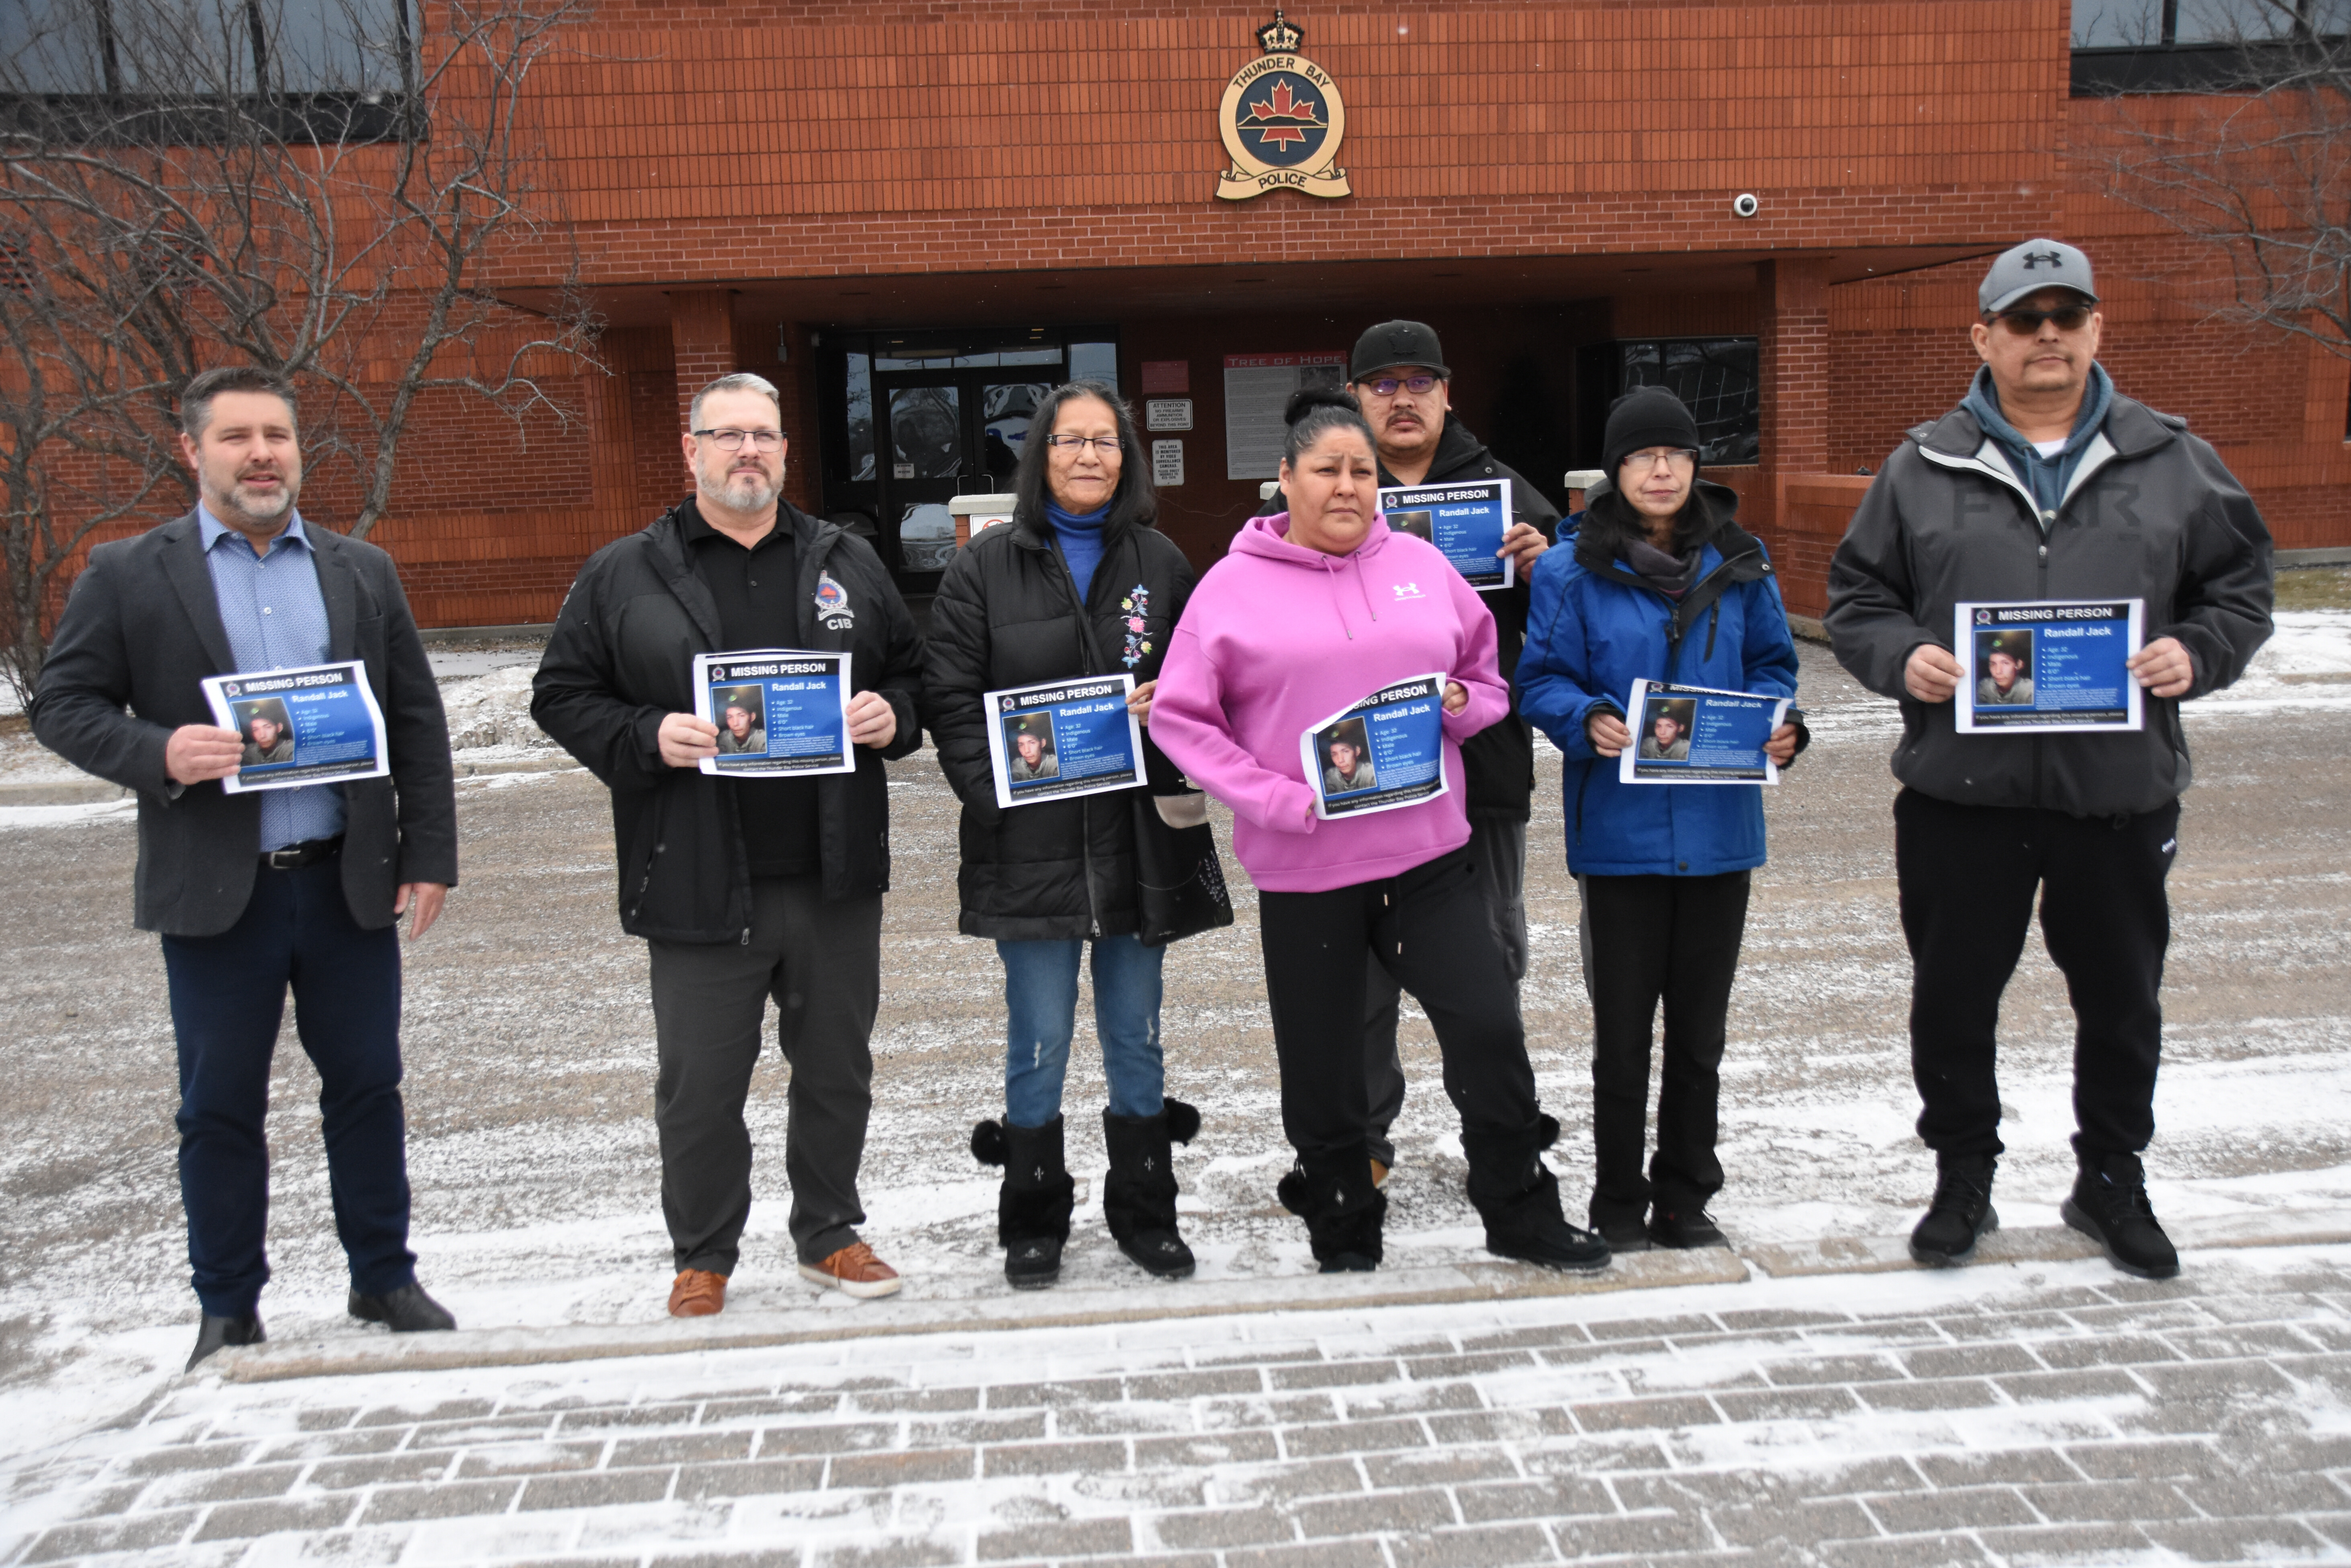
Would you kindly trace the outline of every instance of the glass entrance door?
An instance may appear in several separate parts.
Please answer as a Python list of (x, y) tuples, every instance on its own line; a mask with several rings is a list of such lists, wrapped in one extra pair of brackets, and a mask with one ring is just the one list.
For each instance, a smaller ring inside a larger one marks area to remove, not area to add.
[(838, 520), (871, 519), (872, 541), (906, 591), (931, 591), (956, 550), (948, 502), (955, 495), (1009, 492), (1034, 413), (1050, 389), (1074, 375), (1115, 382), (1115, 346), (1100, 331), (1051, 335), (1040, 329), (961, 332), (828, 334), (823, 442), (826, 507)]

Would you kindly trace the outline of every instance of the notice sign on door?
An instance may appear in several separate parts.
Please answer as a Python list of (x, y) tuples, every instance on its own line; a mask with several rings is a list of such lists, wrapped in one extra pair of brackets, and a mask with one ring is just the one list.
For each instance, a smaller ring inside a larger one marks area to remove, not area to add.
[(1225, 356), (1225, 411), (1228, 480), (1270, 479), (1278, 477), (1286, 431), (1282, 417), (1290, 394), (1305, 386), (1343, 387), (1347, 356), (1342, 351)]

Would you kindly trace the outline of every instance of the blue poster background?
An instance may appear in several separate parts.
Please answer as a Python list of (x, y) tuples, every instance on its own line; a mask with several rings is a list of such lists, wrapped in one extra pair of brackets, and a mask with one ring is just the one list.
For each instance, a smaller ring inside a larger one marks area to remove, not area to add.
[(725, 752), (705, 761), (705, 771), (735, 776), (790, 776), (854, 771), (855, 762), (849, 747), (844, 714), (850, 655), (840, 653), (780, 651), (743, 655), (710, 655), (698, 658), (712, 722), (720, 724), (729, 691), (747, 687), (758, 690), (760, 711), (753, 719), (764, 735), (764, 750), (736, 754)]
[[(991, 739), (1000, 803), (1009, 806), (1132, 787), (1144, 781), (1137, 727), (1126, 706), (1134, 687), (1131, 675), (1081, 678), (988, 694), (994, 733)], [(1040, 734), (1046, 744), (1040, 760), (1050, 759), (1051, 772), (1034, 779), (1014, 779), (1015, 735), (1024, 727)]]
[(1457, 485), (1392, 487), (1379, 491), (1379, 506), (1393, 528), (1429, 539), (1472, 587), (1482, 591), (1507, 587), (1513, 580), (1514, 563), (1499, 559), (1498, 552), (1511, 518), (1509, 481), (1496, 480)]
[[(1627, 721), (1635, 743), (1624, 753), (1630, 769), (1619, 772), (1621, 780), (1638, 783), (1768, 783), (1775, 781), (1773, 769), (1761, 749), (1780, 720), (1786, 701), (1779, 697), (1645, 682), (1636, 684)], [(1687, 756), (1678, 760), (1640, 756), (1642, 743), (1654, 736), (1653, 719), (1661, 706), (1688, 716)]]
[(1970, 730), (2137, 727), (2137, 688), (2126, 663), (2136, 649), (2133, 601), (1974, 605), (1967, 612), (1962, 634), (1968, 639), (1966, 689), (1962, 691)]
[[(1326, 719), (1301, 736), (1301, 764), (1315, 795), (1317, 813), (1325, 820), (1414, 804), (1445, 792), (1442, 697), (1446, 677), (1433, 674), (1391, 684)], [(1334, 795), (1325, 793), (1326, 744), (1332, 732), (1356, 725), (1361, 725), (1373, 778), (1370, 787)]]
[(281, 718), (293, 747), (287, 760), (242, 766), (234, 780), (238, 789), (286, 787), (380, 776), (386, 772), (381, 727), (358, 663), (207, 679), (228, 712), (228, 727), (250, 737), (248, 722), (257, 710)]

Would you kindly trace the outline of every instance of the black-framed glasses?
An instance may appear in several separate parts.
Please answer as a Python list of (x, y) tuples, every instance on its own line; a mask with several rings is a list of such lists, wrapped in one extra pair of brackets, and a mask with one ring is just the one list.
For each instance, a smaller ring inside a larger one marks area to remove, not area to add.
[(2044, 322), (2053, 322), (2063, 331), (2075, 331), (2085, 326), (2092, 314), (2092, 306), (2077, 303), (2045, 311), (2029, 308), (2019, 308), (2001, 312), (1995, 317), (2011, 332), (2020, 336), (2036, 335)]
[(708, 440), (721, 451), (731, 453), (740, 451), (747, 439), (759, 453), (774, 453), (781, 448), (786, 434), (778, 429), (745, 430), (731, 428), (692, 430), (693, 435)]
[(1383, 397), (1394, 397), (1400, 389), (1416, 396), (1425, 395), (1434, 389), (1442, 378), (1432, 374), (1423, 373), (1405, 377), (1384, 376), (1367, 380), (1362, 383), (1376, 395)]
[(1059, 448), (1081, 449), (1090, 445), (1099, 454), (1104, 456), (1115, 455), (1121, 449), (1120, 438), (1115, 435), (1089, 437), (1081, 435), (1054, 433), (1047, 435), (1044, 439), (1048, 446)]

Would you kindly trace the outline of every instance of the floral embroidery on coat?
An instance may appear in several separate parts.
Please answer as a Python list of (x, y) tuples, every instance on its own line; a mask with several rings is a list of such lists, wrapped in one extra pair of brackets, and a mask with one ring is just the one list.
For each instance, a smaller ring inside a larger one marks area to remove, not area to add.
[(1147, 637), (1147, 617), (1149, 613), (1150, 591), (1144, 585), (1137, 584), (1121, 601), (1124, 631), (1123, 662), (1131, 670), (1140, 664), (1153, 650), (1154, 643)]

